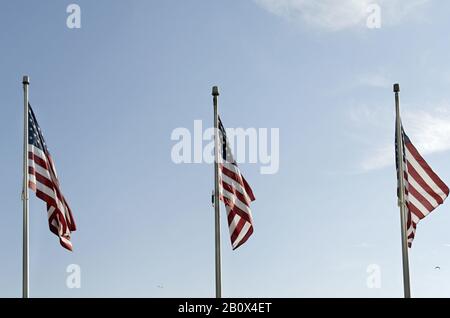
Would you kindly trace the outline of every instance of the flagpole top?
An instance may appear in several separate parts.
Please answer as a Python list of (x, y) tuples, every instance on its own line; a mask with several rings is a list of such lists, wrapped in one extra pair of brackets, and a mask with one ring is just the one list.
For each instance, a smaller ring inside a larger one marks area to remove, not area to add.
[(393, 85), (393, 91), (396, 93), (400, 92), (400, 87), (398, 83), (397, 83)]
[(212, 89), (212, 95), (215, 96), (219, 96), (219, 91), (218, 86), (213, 86)]
[(26, 76), (23, 76), (23, 82), (21, 82), (25, 85), (29, 85), (30, 83), (29, 81), (30, 79), (28, 75), (24, 75)]

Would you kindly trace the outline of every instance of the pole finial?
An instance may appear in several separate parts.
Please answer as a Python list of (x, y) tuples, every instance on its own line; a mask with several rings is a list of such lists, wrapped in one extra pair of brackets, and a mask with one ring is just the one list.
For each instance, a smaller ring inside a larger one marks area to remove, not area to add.
[(212, 89), (212, 95), (215, 96), (219, 96), (219, 91), (218, 86), (213, 86)]
[(398, 83), (397, 83), (393, 85), (393, 91), (396, 93), (400, 92), (400, 87)]
[(25, 85), (29, 85), (30, 83), (29, 81), (30, 79), (28, 75), (24, 75), (26, 76), (23, 76), (23, 82), (21, 82)]

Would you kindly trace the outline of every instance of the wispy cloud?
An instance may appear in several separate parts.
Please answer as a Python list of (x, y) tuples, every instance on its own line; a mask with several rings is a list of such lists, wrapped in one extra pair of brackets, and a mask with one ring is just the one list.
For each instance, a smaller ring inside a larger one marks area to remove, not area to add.
[[(419, 110), (404, 111), (402, 118), (406, 132), (418, 150), (424, 155), (446, 151), (450, 150), (450, 104), (445, 104), (428, 111)], [(371, 136), (367, 153), (360, 164), (363, 171), (369, 171), (386, 167), (394, 164), (394, 147), (393, 142), (394, 138), (393, 134), (394, 126), (392, 113), (381, 112), (376, 108), (361, 107), (351, 111), (350, 116), (352, 121), (362, 127), (368, 128), (376, 126), (379, 128), (386, 125), (386, 123), (390, 123), (390, 129), (382, 129), (393, 133), (388, 140), (384, 140), (383, 137), (376, 133)]]
[(390, 165), (394, 163), (394, 147), (392, 143), (389, 145), (379, 146), (372, 150), (371, 153), (364, 158), (361, 164), (361, 168), (365, 171), (369, 171), (378, 169), (383, 168)]
[(353, 246), (353, 247), (358, 248), (364, 249), (373, 248), (375, 245), (372, 244), (367, 242), (361, 242), (359, 243), (358, 243), (354, 245)]
[(381, 74), (375, 74), (377, 73), (373, 74), (367, 74), (359, 77), (358, 80), (358, 84), (362, 86), (365, 86), (379, 88), (386, 88), (391, 86), (392, 81), (390, 80), (385, 76)]
[(389, 25), (395, 24), (418, 12), (420, 7), (431, 0), (380, 0), (376, 1), (370, 0), (253, 0), (259, 5), (268, 11), (272, 13), (292, 21), (300, 21), (314, 27), (331, 31), (337, 31), (350, 28), (357, 26), (364, 26), (366, 20), (369, 15), (368, 9), (371, 4), (378, 4), (381, 8), (382, 23)]

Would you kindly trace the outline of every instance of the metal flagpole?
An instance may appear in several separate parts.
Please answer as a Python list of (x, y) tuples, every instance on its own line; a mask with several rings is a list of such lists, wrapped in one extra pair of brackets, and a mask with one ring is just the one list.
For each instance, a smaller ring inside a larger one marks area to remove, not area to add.
[(212, 88), (213, 103), (214, 107), (214, 119), (215, 157), (214, 171), (215, 175), (214, 207), (215, 209), (215, 262), (216, 294), (216, 298), (221, 298), (221, 255), (220, 232), (220, 217), (219, 184), (219, 144), (218, 113), (218, 101), (219, 91), (217, 85)]
[(22, 192), (23, 210), (23, 275), (22, 298), (29, 298), (29, 210), (28, 179), (28, 108), (29, 98), (28, 94), (29, 84), (29, 76), (23, 76), (24, 105), (24, 136), (23, 143), (24, 141), (23, 150), (23, 188)]
[(394, 88), (396, 109), (396, 128), (397, 150), (399, 173), (398, 180), (399, 178), (399, 185), (400, 189), (399, 194), (399, 203), (401, 219), (402, 250), (403, 270), (404, 296), (406, 298), (411, 298), (410, 287), (409, 262), (408, 257), (407, 227), (407, 222), (405, 194), (404, 173), (405, 169), (404, 165), (404, 161), (402, 128), (400, 116), (399, 96), (400, 88), (399, 84), (394, 84)]

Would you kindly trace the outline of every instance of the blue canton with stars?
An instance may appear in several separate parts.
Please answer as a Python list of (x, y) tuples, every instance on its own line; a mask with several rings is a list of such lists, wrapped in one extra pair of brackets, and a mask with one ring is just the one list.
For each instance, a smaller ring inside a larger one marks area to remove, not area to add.
[(30, 104), (28, 106), (28, 143), (38, 148), (46, 153), (48, 153), (47, 145), (46, 144), (40, 128)]

